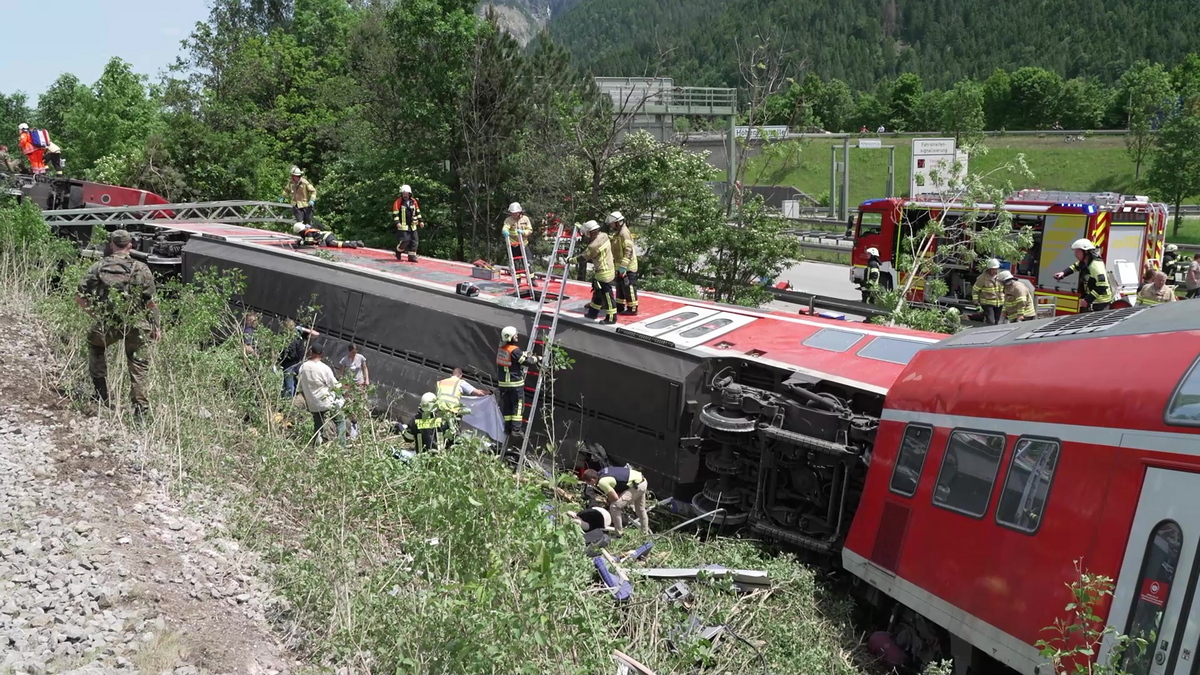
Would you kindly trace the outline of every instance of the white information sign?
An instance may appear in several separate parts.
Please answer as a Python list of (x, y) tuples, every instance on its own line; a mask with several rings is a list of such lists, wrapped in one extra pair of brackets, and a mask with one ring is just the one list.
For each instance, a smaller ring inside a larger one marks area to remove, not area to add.
[(954, 138), (913, 139), (910, 178), (910, 195), (914, 197), (925, 195), (943, 195), (947, 190), (948, 184), (953, 180), (960, 180), (967, 175), (967, 153), (957, 150)]

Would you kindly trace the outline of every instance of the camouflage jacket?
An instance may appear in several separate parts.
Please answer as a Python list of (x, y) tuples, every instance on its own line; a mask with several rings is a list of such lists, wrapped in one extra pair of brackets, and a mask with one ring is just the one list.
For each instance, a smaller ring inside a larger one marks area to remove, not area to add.
[(152, 273), (147, 265), (126, 255), (109, 255), (91, 266), (84, 275), (78, 286), (78, 293), (87, 300), (97, 320), (107, 328), (130, 326), (146, 329), (159, 325), (158, 308), (154, 306), (155, 282)]

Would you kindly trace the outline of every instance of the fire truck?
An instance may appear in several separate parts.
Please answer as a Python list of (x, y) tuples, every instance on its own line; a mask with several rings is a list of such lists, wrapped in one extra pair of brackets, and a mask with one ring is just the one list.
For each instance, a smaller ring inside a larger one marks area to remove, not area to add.
[[(880, 252), (881, 282), (886, 288), (899, 287), (906, 279), (895, 267), (906, 238), (921, 230), (929, 221), (945, 217), (947, 226), (973, 215), (975, 223), (988, 223), (987, 213), (1001, 209), (1011, 215), (1014, 229), (1029, 227), (1033, 234), (1033, 244), (1019, 261), (1001, 261), (1002, 267), (1032, 288), (1041, 314), (1076, 314), (1079, 310), (1080, 275), (1056, 281), (1054, 275), (1076, 261), (1070, 244), (1080, 238), (1090, 239), (1102, 254), (1117, 298), (1113, 308), (1135, 305), (1144, 265), (1149, 260), (1162, 260), (1168, 208), (1162, 203), (1152, 203), (1147, 197), (1104, 193), (1049, 191), (1027, 189), (1016, 192), (1002, 204), (978, 204), (970, 207), (959, 201), (935, 201), (894, 198), (868, 200), (860, 206), (855, 231), (850, 278), (853, 283), (862, 280), (869, 257), (865, 250), (874, 247)], [(946, 298), (924, 298), (922, 279), (915, 282), (907, 298), (912, 301), (935, 301), (952, 305), (970, 305), (971, 287), (979, 271), (965, 262), (950, 261), (943, 265), (948, 294)]]

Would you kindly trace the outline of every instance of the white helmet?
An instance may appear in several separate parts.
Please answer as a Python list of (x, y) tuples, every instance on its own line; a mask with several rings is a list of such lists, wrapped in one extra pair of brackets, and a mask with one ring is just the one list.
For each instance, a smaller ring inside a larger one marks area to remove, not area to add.
[(1001, 265), (1000, 261), (996, 258), (992, 258), (988, 260), (987, 265), (986, 264), (987, 269), (999, 269)]
[(18, 127), (19, 132), (20, 131), (25, 131), (29, 129), (29, 128), (28, 124), (24, 123), (20, 123)]
[(302, 169), (301, 169), (297, 166), (293, 166), (291, 170), (291, 175), (296, 176), (301, 176), (303, 173)]
[(879, 251), (876, 247), (871, 247), (866, 249), (866, 253), (871, 256), (879, 256)]
[(512, 214), (522, 213), (523, 211), (522, 207), (519, 202), (514, 202), (509, 205), (508, 210), (509, 213)]
[(308, 227), (302, 222), (296, 222), (293, 226), (293, 232), (296, 234), (301, 234)]
[(421, 396), (420, 402), (420, 406), (425, 409), (431, 408), (436, 403), (437, 397), (435, 393), (431, 392), (427, 392)]
[(406, 184), (405, 184), (401, 186), (400, 191), (402, 194), (407, 193), (411, 194), (412, 190), (410, 186)]
[(607, 216), (606, 220), (606, 224), (612, 224), (624, 220), (624, 216), (619, 211), (615, 211)]
[(588, 233), (593, 232), (599, 229), (599, 224), (594, 220), (589, 220), (585, 222), (579, 227), (585, 232)]
[(998, 273), (996, 277), (998, 281), (1005, 282), (1015, 279), (1010, 271), (1006, 270), (1003, 270)]
[(1074, 250), (1092, 251), (1096, 249), (1096, 247), (1090, 240), (1083, 238), (1075, 240), (1071, 247)]
[(513, 342), (517, 340), (518, 332), (516, 328), (512, 326), (505, 326), (501, 332), (501, 337), (504, 342)]
[(1178, 246), (1174, 244), (1168, 244), (1166, 247), (1166, 251), (1169, 252), (1174, 252), (1178, 250)]

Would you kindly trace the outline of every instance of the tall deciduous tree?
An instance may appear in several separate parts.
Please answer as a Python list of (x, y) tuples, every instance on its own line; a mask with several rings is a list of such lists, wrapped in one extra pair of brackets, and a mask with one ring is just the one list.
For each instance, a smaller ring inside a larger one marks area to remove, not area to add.
[(102, 158), (122, 158), (136, 152), (151, 134), (162, 129), (158, 102), (148, 87), (145, 78), (132, 72), (131, 65), (117, 57), (109, 61), (97, 82), (80, 95), (74, 106), (65, 114), (63, 122), (72, 140), (72, 156), (75, 166), (86, 173), (93, 169)]
[(1142, 167), (1154, 149), (1153, 132), (1164, 110), (1168, 108), (1173, 94), (1170, 76), (1162, 65), (1141, 61), (1133, 66), (1122, 75), (1118, 93), (1126, 113), (1128, 132), (1126, 139), (1127, 149), (1135, 164), (1135, 180), (1140, 180)]
[(67, 117), (76, 106), (88, 96), (88, 89), (74, 74), (64, 73), (53, 82), (39, 98), (37, 109), (37, 124), (48, 130), (57, 144), (68, 149), (74, 144), (73, 129), (66, 122)]
[(1180, 109), (1169, 116), (1155, 137), (1156, 150), (1147, 175), (1148, 182), (1156, 195), (1173, 205), (1176, 209), (1172, 232), (1173, 236), (1177, 236), (1183, 219), (1178, 207), (1186, 200), (1200, 194), (1200, 115), (1188, 109)]
[(1063, 81), (1060, 75), (1046, 69), (1034, 67), (1024, 67), (1014, 71), (1010, 77), (1010, 89), (1008, 122), (1011, 128), (1030, 129), (1047, 128), (1060, 118), (1059, 106), (1063, 90)]
[(941, 131), (954, 134), (958, 145), (962, 145), (977, 139), (984, 129), (985, 120), (984, 105), (984, 92), (981, 86), (969, 80), (961, 80), (942, 98), (941, 115)]
[(10, 145), (15, 153), (18, 125), (22, 123), (29, 123), (32, 113), (26, 95), (20, 91), (9, 95), (0, 94), (0, 138), (12, 138), (11, 142), (5, 144)]

